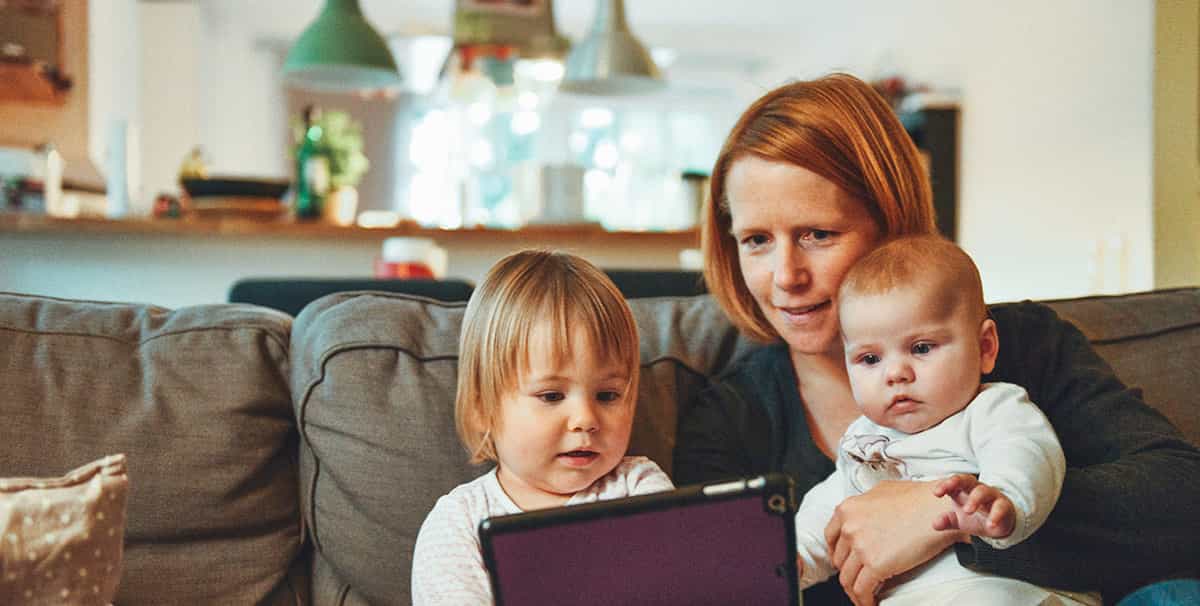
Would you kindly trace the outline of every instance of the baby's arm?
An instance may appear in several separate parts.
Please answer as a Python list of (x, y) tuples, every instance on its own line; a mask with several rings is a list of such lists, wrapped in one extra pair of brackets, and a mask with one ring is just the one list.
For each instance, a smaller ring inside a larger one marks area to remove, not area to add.
[(825, 528), (832, 517), (834, 509), (844, 498), (844, 485), (840, 469), (808, 491), (804, 496), (795, 518), (800, 588), (804, 589), (827, 579), (836, 573), (825, 537)]
[(1030, 401), (1024, 389), (1012, 383), (988, 384), (966, 411), (969, 416), (969, 438), (979, 470), (978, 482), (999, 493), (1012, 505), (1012, 530), (1001, 538), (986, 533), (975, 534), (996, 549), (1005, 549), (1025, 540), (1043, 524), (1059, 499), (1065, 474), (1065, 457), (1054, 430), (1040, 409)]
[(979, 482), (975, 476), (968, 474), (958, 474), (937, 483), (934, 487), (934, 494), (939, 497), (949, 496), (954, 509), (946, 512), (933, 521), (933, 529), (938, 530), (960, 530), (976, 536), (1000, 539), (1008, 537), (1014, 529), (1016, 517), (1013, 502), (996, 488)]
[(483, 564), (476, 524), (465, 503), (448, 494), (440, 499), (421, 526), (414, 549), (411, 583), (411, 595), (414, 605), (429, 605), (490, 604), (492, 600), (489, 579)]

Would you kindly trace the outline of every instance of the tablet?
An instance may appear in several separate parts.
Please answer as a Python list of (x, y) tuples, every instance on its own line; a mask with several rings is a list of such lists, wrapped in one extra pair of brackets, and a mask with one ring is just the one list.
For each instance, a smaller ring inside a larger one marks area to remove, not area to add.
[(671, 491), (485, 519), (478, 530), (496, 605), (558, 604), (587, 605), (637, 604), (797, 604), (799, 600), (794, 519), (796, 502), (792, 480), (781, 473), (726, 482), (689, 486)]

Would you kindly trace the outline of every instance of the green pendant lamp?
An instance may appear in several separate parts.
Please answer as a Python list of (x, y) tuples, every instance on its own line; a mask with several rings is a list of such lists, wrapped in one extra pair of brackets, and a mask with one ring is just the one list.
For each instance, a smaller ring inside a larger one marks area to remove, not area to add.
[(402, 80), (399, 71), (386, 42), (364, 17), (357, 0), (327, 0), (317, 19), (307, 27), (288, 52), (283, 71), (285, 84), (292, 87), (323, 92), (344, 92), (396, 88)]

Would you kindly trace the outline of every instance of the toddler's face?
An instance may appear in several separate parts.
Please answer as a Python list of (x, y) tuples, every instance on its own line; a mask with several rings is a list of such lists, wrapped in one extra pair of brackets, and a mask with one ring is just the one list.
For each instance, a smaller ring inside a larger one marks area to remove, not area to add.
[(981, 323), (972, 318), (967, 305), (959, 304), (949, 311), (937, 301), (938, 293), (914, 286), (894, 289), (885, 293), (870, 295), (856, 294), (841, 301), (841, 323), (848, 374), (854, 396), (863, 414), (876, 423), (907, 433), (917, 433), (935, 425), (966, 406), (978, 392), (981, 374), (991, 371), (997, 344), (994, 323), (989, 319)]
[(616, 467), (626, 452), (632, 427), (636, 394), (627, 393), (630, 381), (630, 369), (620, 362), (602, 359), (583, 329), (574, 329), (569, 340), (569, 357), (560, 361), (555, 360), (551, 329), (545, 325), (536, 329), (532, 335), (527, 367), (520, 370), (518, 386), (501, 400), (498, 424), (493, 433), (499, 463), (498, 476), (502, 487), (518, 506), (526, 510), (561, 505), (573, 494), (587, 487)]

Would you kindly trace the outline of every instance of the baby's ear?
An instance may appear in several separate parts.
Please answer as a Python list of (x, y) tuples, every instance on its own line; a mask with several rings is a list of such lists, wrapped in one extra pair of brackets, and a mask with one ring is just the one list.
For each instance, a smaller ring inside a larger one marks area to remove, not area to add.
[(995, 323), (991, 318), (987, 318), (981, 324), (979, 337), (980, 341), (981, 369), (982, 374), (990, 373), (993, 369), (997, 358), (999, 345), (997, 329)]

